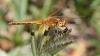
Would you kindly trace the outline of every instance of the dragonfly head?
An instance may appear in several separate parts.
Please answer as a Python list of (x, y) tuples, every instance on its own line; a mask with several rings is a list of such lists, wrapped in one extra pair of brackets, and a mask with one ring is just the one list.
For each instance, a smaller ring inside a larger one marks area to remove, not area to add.
[(63, 27), (65, 26), (66, 22), (66, 20), (64, 19), (59, 19), (58, 22), (58, 26)]

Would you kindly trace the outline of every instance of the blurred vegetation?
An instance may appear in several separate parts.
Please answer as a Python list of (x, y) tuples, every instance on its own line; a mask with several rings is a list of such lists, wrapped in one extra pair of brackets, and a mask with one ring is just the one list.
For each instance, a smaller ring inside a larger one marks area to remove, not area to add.
[[(33, 29), (37, 31), (39, 26), (37, 25), (8, 25), (9, 22), (14, 21), (27, 21), (41, 19), (47, 18), (46, 17), (54, 12), (58, 9), (59, 9), (63, 6), (63, 8), (57, 12), (56, 16), (59, 16), (59, 14), (67, 19), (73, 19), (75, 22), (75, 24), (67, 24), (71, 26), (68, 26), (68, 28), (72, 28), (72, 33), (69, 35), (71, 35), (78, 38), (76, 43), (73, 44), (67, 48), (66, 48), (60, 52), (55, 55), (56, 56), (75, 56), (73, 55), (80, 56), (100, 56), (100, 23), (100, 0), (67, 0), (34, 0), (0, 0), (0, 56), (32, 56), (30, 45), (30, 31)], [(64, 6), (62, 5), (66, 4), (66, 3), (68, 4)], [(60, 14), (62, 13), (63, 15)], [(68, 2), (65, 2), (66, 1)]]

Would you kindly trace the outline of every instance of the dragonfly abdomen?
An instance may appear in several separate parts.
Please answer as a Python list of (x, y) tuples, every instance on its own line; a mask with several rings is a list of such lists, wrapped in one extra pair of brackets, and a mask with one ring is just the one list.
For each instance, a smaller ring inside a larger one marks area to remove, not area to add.
[(8, 24), (13, 25), (18, 25), (29, 24), (34, 24), (34, 22), (11, 22)]

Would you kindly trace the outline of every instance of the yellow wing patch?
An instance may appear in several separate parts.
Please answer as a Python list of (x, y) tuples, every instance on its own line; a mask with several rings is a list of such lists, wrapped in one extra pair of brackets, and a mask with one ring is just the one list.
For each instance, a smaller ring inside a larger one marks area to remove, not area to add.
[(44, 24), (40, 25), (39, 29), (38, 33), (39, 31), (39, 35), (40, 33), (42, 35), (44, 32)]
[(43, 35), (46, 29), (47, 31), (48, 29), (50, 27), (44, 24), (42, 24), (41, 26), (40, 24), (39, 31), (38, 30), (39, 34)]

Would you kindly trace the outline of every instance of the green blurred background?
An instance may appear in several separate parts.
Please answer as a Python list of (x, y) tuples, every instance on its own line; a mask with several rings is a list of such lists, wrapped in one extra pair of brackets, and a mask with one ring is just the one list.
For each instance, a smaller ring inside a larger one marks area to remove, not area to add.
[(70, 45), (56, 54), (55, 56), (100, 56), (100, 23), (100, 0), (0, 0), (0, 56), (32, 56), (30, 45), (30, 32), (32, 29), (37, 30), (38, 30), (39, 25), (8, 25), (9, 22), (14, 21), (27, 21), (40, 19), (44, 19), (49, 15), (53, 13), (57, 10), (60, 10), (53, 16), (65, 16), (63, 17), (67, 20), (70, 20), (75, 21), (75, 24), (73, 24), (70, 22), (68, 22), (66, 26), (69, 28), (72, 28), (72, 33), (71, 31), (70, 36), (78, 38), (76, 42)]

